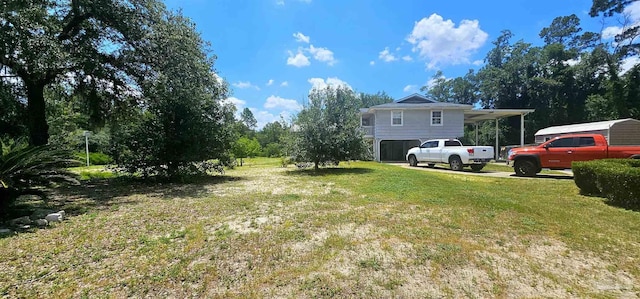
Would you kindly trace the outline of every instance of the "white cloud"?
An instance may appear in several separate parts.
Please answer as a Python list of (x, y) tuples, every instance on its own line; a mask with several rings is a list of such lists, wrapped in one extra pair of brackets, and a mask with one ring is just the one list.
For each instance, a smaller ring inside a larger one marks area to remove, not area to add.
[(409, 62), (413, 60), (411, 56), (407, 55), (406, 55), (402, 57), (403, 60)]
[(300, 32), (296, 32), (298, 33), (294, 33), (293, 35), (297, 42), (301, 42), (308, 43), (310, 42), (310, 37), (308, 36), (306, 36)]
[(236, 112), (242, 111), (245, 105), (246, 105), (246, 101), (239, 99), (235, 97), (229, 97), (223, 101), (223, 104), (227, 104), (228, 103), (233, 104), (236, 108)]
[(251, 88), (255, 88), (256, 90), (260, 90), (260, 88), (259, 87), (252, 84), (248, 81), (244, 82), (242, 81), (241, 81), (231, 84), (235, 87), (242, 89)]
[(617, 35), (621, 33), (623, 29), (621, 27), (615, 26), (605, 28), (602, 32), (602, 38), (605, 39), (612, 39)]
[(283, 81), (280, 85), (280, 86), (284, 87), (288, 86), (288, 81)]
[(640, 64), (640, 57), (634, 56), (630, 57), (628, 57), (622, 60), (621, 69), (621, 74), (623, 74), (625, 73), (635, 66), (635, 65)]
[(283, 6), (285, 4), (284, 0), (277, 0), (276, 3), (278, 5)]
[[(640, 26), (640, 1), (635, 1), (625, 7), (623, 14), (629, 23), (626, 27), (627, 28), (636, 26)], [(623, 32), (624, 28), (617, 26), (611, 26), (603, 29), (602, 34), (603, 39), (613, 39), (617, 35)]]
[(223, 83), (224, 85), (224, 79), (216, 73), (213, 73), (214, 76), (217, 82), (222, 85)]
[(281, 117), (286, 120), (290, 120), (291, 118), (292, 113), (291, 113), (287, 111), (283, 111), (278, 114), (274, 114), (267, 111), (251, 109), (257, 122), (257, 129), (260, 130), (268, 123), (271, 123), (276, 121), (280, 121)]
[(403, 91), (407, 93), (412, 92), (412, 93), (417, 91), (416, 88), (418, 86), (414, 85), (408, 85), (403, 88)]
[(266, 99), (266, 100), (264, 107), (268, 109), (281, 108), (290, 111), (299, 111), (303, 108), (302, 107), (296, 100), (290, 99), (286, 99), (278, 96), (272, 95)]
[(324, 89), (328, 87), (334, 88), (341, 87), (342, 87), (353, 90), (353, 89), (347, 82), (343, 81), (336, 77), (330, 77), (325, 80), (321, 78), (312, 78), (308, 79), (308, 81), (312, 86), (309, 92), (313, 91), (315, 89)]
[(372, 66), (375, 65), (375, 61), (371, 60), (373, 61), (371, 61), (368, 63)]
[(478, 20), (462, 20), (458, 27), (450, 20), (445, 20), (437, 14), (432, 15), (417, 22), (416, 22), (411, 34), (405, 39), (413, 45), (413, 51), (419, 53), (420, 57), (427, 60), (427, 68), (434, 68), (439, 65), (468, 63), (472, 53), (484, 45), (487, 39), (488, 34), (480, 29)]
[(382, 61), (389, 62), (395, 61), (398, 59), (392, 54), (391, 54), (388, 47), (385, 47), (385, 49), (383, 51), (379, 52), (379, 59), (384, 60)]
[(624, 10), (624, 13), (629, 16), (630, 20), (634, 22), (640, 22), (640, 2), (636, 1), (626, 6)]
[(570, 66), (574, 66), (580, 63), (581, 59), (579, 56), (578, 59), (572, 59), (566, 60), (562, 62), (565, 65)]
[(271, 78), (266, 84), (267, 86), (271, 86), (274, 82), (273, 78), (272, 80)]
[(329, 65), (332, 66), (336, 61), (333, 55), (334, 55), (332, 51), (331, 51), (326, 48), (319, 47), (317, 48), (312, 45), (310, 45), (308, 49), (308, 50), (313, 56), (313, 58), (319, 61), (325, 62)]
[(471, 63), (476, 66), (481, 66), (484, 62), (483, 60), (476, 60)]
[(298, 67), (300, 67), (309, 66), (310, 64), (309, 58), (306, 56), (299, 50), (295, 56), (293, 52), (289, 51), (289, 56), (287, 60), (287, 65), (292, 65)]

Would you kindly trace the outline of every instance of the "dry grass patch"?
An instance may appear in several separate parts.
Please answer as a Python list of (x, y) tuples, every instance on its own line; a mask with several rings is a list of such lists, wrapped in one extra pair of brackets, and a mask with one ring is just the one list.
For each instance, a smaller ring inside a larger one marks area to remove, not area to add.
[(56, 204), (73, 212), (69, 220), (49, 228), (0, 239), (0, 294), (6, 297), (200, 297), (223, 298), (267, 297), (272, 298), (392, 297), (635, 297), (639, 295), (640, 217), (636, 212), (609, 207), (597, 199), (580, 196), (570, 180), (521, 180), (475, 177), (471, 180), (452, 174), (423, 173), (376, 163), (356, 163), (318, 172), (279, 168), (276, 160), (250, 160), (244, 166), (228, 171), (227, 177), (193, 184), (105, 184), (59, 192)]

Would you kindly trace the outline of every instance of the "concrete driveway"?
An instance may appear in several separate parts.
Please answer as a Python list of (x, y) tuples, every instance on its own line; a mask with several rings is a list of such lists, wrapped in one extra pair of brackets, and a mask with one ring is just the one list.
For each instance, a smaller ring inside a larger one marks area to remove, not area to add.
[[(483, 170), (479, 172), (473, 172), (470, 168), (466, 167), (461, 171), (454, 171), (444, 164), (437, 164), (432, 168), (430, 168), (425, 165), (419, 165), (415, 167), (408, 166), (408, 163), (388, 163), (390, 164), (409, 169), (424, 171), (428, 171), (444, 173), (466, 175), (471, 175), (489, 177), (509, 178), (520, 179), (573, 179), (573, 175), (570, 170), (564, 171), (555, 171), (551, 174), (545, 173), (540, 173), (533, 177), (517, 177), (513, 171), (508, 172), (488, 170)], [(504, 165), (503, 163), (495, 163), (497, 164)]]

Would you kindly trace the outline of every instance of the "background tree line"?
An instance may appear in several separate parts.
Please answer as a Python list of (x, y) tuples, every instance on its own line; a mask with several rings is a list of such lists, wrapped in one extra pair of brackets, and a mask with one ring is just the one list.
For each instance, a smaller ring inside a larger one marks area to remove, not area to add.
[[(477, 71), (470, 70), (464, 76), (447, 79), (442, 72), (437, 72), (433, 79), (433, 84), (422, 88), (428, 95), (439, 101), (478, 105), (484, 108), (534, 108), (535, 112), (527, 116), (525, 142), (533, 143), (535, 131), (549, 126), (625, 118), (640, 118), (640, 63), (623, 71), (622, 66), (626, 58), (640, 56), (640, 20), (632, 20), (623, 14), (624, 8), (637, 0), (594, 0), (590, 13), (591, 17), (620, 18), (623, 28), (613, 41), (605, 41), (600, 33), (582, 31), (580, 20), (575, 14), (555, 18), (549, 26), (542, 29), (539, 34), (545, 44), (540, 47), (522, 40), (517, 40), (508, 29), (493, 41), (493, 48), (486, 54), (484, 66)], [(502, 139), (509, 144), (519, 144), (520, 128), (519, 117), (500, 120)], [(494, 140), (495, 123), (485, 122), (481, 128), (479, 144), (491, 144)], [(467, 135), (467, 140), (474, 140)]]

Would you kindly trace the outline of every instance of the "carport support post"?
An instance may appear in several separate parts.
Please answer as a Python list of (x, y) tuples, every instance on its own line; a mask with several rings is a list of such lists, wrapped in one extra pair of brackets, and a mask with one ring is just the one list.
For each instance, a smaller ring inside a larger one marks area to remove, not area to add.
[(520, 146), (524, 146), (524, 140), (525, 126), (524, 117), (524, 113), (521, 113), (520, 117), (521, 125), (520, 143)]
[(478, 122), (475, 122), (475, 144), (476, 146), (480, 145), (478, 143)]
[(495, 121), (495, 160), (498, 161), (499, 157), (499, 151), (500, 153), (499, 144), (499, 128), (498, 124), (499, 124), (498, 120), (500, 119), (496, 118)]

